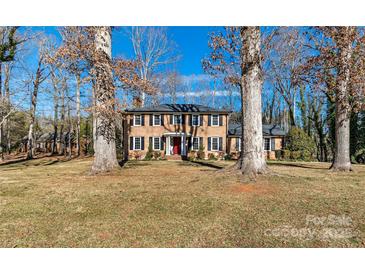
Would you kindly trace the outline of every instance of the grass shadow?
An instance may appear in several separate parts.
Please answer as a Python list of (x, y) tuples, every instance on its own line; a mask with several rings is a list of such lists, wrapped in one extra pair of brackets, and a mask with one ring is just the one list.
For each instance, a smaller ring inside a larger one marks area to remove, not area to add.
[(219, 170), (223, 169), (224, 167), (217, 165), (214, 164), (209, 162), (199, 161), (184, 159), (182, 163), (182, 164), (184, 163), (188, 163), (202, 166), (207, 167), (213, 168)]
[(292, 167), (296, 167), (306, 169), (313, 169), (324, 170), (328, 170), (328, 168), (326, 167), (316, 167), (308, 165), (298, 163), (294, 162), (293, 163), (287, 162), (268, 162), (266, 163), (270, 166), (281, 166)]

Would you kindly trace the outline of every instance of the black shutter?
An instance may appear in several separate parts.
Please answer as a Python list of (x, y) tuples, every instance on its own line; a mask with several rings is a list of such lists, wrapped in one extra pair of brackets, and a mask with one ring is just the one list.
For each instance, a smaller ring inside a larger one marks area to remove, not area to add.
[(211, 114), (209, 114), (208, 117), (208, 126), (211, 126)]
[(221, 113), (219, 116), (219, 126), (223, 126), (223, 116)]
[(239, 148), (240, 138), (236, 137), (238, 138), (234, 138), (236, 139), (236, 151), (239, 151)]
[(275, 138), (271, 138), (271, 151), (275, 151)]
[(182, 123), (180, 124), (185, 125), (185, 121), (186, 115), (184, 114), (181, 115), (182, 121)]
[(219, 137), (219, 151), (223, 151), (223, 138), (221, 137)]
[(133, 143), (133, 137), (130, 137), (130, 150), (134, 150)]
[(174, 115), (170, 114), (170, 124), (173, 124), (173, 116)]
[(189, 126), (192, 126), (193, 122), (192, 124), (193, 116), (191, 113), (189, 116)]
[(211, 137), (208, 137), (208, 151), (211, 151)]
[(153, 138), (151, 137), (149, 137), (149, 144), (148, 148), (150, 148), (150, 146), (153, 150)]
[(204, 116), (203, 115), (199, 115), (200, 125), (201, 126), (203, 126), (203, 118)]
[(161, 117), (161, 126), (164, 126), (164, 116), (162, 113), (160, 117)]
[(141, 126), (144, 126), (145, 124), (144, 114), (141, 114)]
[(187, 138), (188, 144), (188, 149), (189, 151), (192, 150), (193, 138), (194, 137), (189, 137), (191, 138)]
[(141, 150), (144, 150), (145, 147), (144, 142), (144, 137), (141, 137)]
[(131, 115), (130, 121), (130, 125), (133, 126), (134, 126), (134, 115)]
[(149, 125), (152, 126), (153, 126), (153, 114), (150, 114), (149, 117)]
[(199, 150), (200, 148), (200, 147), (204, 145), (203, 142), (203, 137), (199, 137)]
[(163, 137), (160, 137), (160, 150), (164, 150), (164, 147), (163, 149), (164, 142)]

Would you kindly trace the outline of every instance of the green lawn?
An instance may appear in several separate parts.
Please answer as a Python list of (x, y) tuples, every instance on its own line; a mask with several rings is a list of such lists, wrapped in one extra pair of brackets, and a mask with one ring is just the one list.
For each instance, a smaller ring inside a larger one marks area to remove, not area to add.
[(259, 178), (255, 183), (239, 183), (242, 179), (235, 174), (224, 172), (218, 167), (232, 165), (233, 162), (211, 162), (201, 164), (182, 161), (151, 161), (129, 162), (121, 169), (110, 174), (95, 176), (88, 175), (92, 158), (67, 161), (48, 157), (40, 159), (0, 165), (0, 247), (361, 247), (365, 247), (365, 166), (355, 166), (355, 172), (346, 174), (328, 172), (328, 164), (318, 163), (269, 163), (272, 175)]

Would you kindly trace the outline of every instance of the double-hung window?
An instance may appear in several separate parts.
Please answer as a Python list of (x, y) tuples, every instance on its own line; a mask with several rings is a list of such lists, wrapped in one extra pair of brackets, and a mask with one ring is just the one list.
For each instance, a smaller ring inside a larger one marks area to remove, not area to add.
[(173, 124), (176, 125), (181, 125), (182, 123), (182, 115), (173, 115)]
[(212, 137), (211, 140), (211, 150), (214, 151), (218, 151), (219, 149), (219, 137)]
[(141, 150), (142, 146), (142, 144), (141, 137), (135, 137), (133, 138), (134, 142), (134, 150)]
[(270, 151), (271, 149), (271, 145), (270, 138), (264, 138), (264, 150), (266, 151)]
[(192, 150), (196, 150), (195, 151), (199, 150), (200, 142), (199, 140), (201, 139), (198, 137), (193, 137), (192, 140)]
[(159, 137), (153, 137), (153, 150), (160, 150), (161, 148), (161, 138)]
[(153, 126), (160, 126), (161, 124), (161, 115), (153, 115)]
[(141, 126), (142, 122), (141, 123), (142, 120), (141, 115), (134, 115), (134, 121), (133, 125), (136, 126)]
[(199, 126), (200, 124), (200, 115), (192, 115), (192, 126)]
[(211, 116), (211, 125), (214, 126), (219, 126), (219, 116), (218, 114), (214, 114), (212, 115)]

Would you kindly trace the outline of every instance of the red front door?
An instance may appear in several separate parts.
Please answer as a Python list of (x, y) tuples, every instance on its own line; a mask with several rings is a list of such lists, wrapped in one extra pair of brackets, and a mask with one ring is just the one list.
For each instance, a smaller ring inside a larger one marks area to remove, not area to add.
[(173, 153), (174, 155), (178, 154), (178, 156), (181, 152), (181, 137), (173, 137)]

